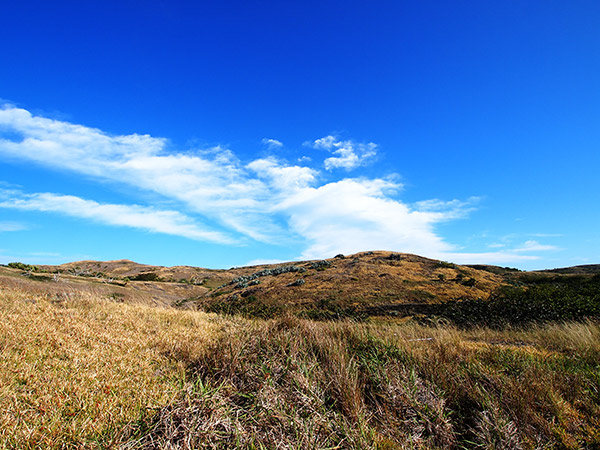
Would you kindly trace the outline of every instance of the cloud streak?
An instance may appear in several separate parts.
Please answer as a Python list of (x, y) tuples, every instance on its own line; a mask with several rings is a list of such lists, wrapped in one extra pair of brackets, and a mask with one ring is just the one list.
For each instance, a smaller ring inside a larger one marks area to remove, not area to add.
[(59, 213), (72, 217), (87, 219), (94, 222), (108, 225), (129, 227), (150, 232), (174, 235), (196, 240), (230, 244), (235, 241), (222, 233), (201, 228), (194, 220), (176, 211), (162, 210), (137, 205), (103, 204), (71, 195), (61, 195), (50, 193), (23, 194), (17, 191), (0, 191), (0, 208)]
[(546, 245), (542, 244), (535, 240), (528, 240), (521, 246), (513, 250), (513, 251), (517, 252), (548, 251), (558, 250), (558, 247), (551, 245)]
[(13, 222), (0, 222), (0, 232), (10, 232), (27, 230), (29, 227), (26, 225), (21, 223)]

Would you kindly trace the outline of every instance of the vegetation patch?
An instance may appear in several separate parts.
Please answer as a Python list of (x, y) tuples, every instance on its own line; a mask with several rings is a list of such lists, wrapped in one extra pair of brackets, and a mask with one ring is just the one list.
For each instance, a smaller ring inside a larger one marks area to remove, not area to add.
[(164, 281), (157, 273), (153, 272), (145, 272), (147, 273), (142, 273), (128, 277), (132, 281), (150, 281), (159, 282)]
[(528, 287), (504, 287), (486, 301), (478, 300), (467, 300), (446, 302), (438, 305), (434, 315), (444, 318), (460, 326), (488, 326), (492, 327), (521, 326), (531, 323), (539, 323), (555, 321), (579, 321), (589, 319), (600, 319), (600, 276), (596, 275), (592, 277), (573, 277), (556, 283), (544, 278), (539, 279)]
[(226, 298), (211, 303), (204, 307), (205, 311), (210, 312), (228, 315), (240, 315), (249, 318), (269, 318), (281, 315), (284, 309), (280, 305), (268, 304), (262, 301), (255, 296), (249, 293), (245, 295), (234, 294)]
[(318, 300), (315, 304), (308, 308), (296, 313), (300, 317), (321, 321), (349, 319), (360, 321), (367, 318), (366, 314), (355, 306), (346, 306), (333, 299), (327, 298)]
[(320, 271), (324, 270), (331, 266), (331, 262), (330, 262), (326, 260), (319, 260), (321, 261), (316, 261), (311, 263), (310, 266), (311, 269), (316, 269), (314, 270)]
[(27, 264), (20, 262), (11, 262), (6, 265), (9, 267), (15, 269), (26, 271), (28, 272), (37, 270), (37, 267), (34, 265)]
[(292, 265), (290, 266), (283, 266), (266, 269), (256, 272), (250, 275), (237, 277), (232, 280), (228, 285), (235, 285), (236, 288), (247, 288), (251, 283), (256, 284), (257, 279), (261, 277), (270, 276), (276, 276), (287, 273), (301, 273), (306, 272), (306, 268)]
[[(163, 448), (200, 449), (285, 449), (290, 448), (317, 449), (529, 449), (546, 448), (567, 449), (596, 448), (600, 444), (597, 360), (600, 349), (600, 332), (597, 325), (589, 324), (535, 328), (522, 332), (484, 330), (460, 331), (451, 327), (389, 326), (314, 322), (289, 317), (267, 322), (254, 322), (250, 327), (234, 330), (196, 357), (179, 359), (187, 368), (191, 382), (176, 400), (133, 428), (128, 448), (151, 449)], [(526, 346), (511, 346), (510, 342), (528, 341)]]

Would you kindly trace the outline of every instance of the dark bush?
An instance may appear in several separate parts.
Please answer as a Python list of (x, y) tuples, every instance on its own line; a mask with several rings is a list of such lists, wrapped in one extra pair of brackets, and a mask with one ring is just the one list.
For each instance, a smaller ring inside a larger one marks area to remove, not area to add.
[(130, 277), (130, 280), (135, 281), (162, 281), (162, 279), (156, 273), (152, 272), (148, 272), (144, 273), (141, 273), (137, 275)]
[(530, 323), (540, 323), (552, 321), (576, 321), (600, 318), (600, 277), (596, 279), (592, 278), (578, 284), (569, 282), (558, 284), (538, 284), (527, 287), (506, 287), (500, 290), (488, 300), (467, 300), (446, 302), (438, 306), (437, 316), (443, 317), (460, 326), (483, 326), (500, 327), (508, 325), (524, 325)]
[(23, 263), (19, 262), (10, 262), (9, 264), (8, 262), (8, 267), (21, 270), (28, 271), (34, 271), (38, 270), (36, 266)]

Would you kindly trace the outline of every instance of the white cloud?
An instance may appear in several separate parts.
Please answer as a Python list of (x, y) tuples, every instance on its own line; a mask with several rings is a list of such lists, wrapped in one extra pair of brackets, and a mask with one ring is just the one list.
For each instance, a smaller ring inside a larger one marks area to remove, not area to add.
[(297, 166), (288, 166), (273, 158), (259, 159), (250, 163), (247, 167), (256, 173), (260, 179), (264, 180), (277, 191), (287, 193), (310, 185), (316, 180), (316, 171), (307, 167)]
[(335, 156), (325, 159), (324, 165), (327, 170), (332, 170), (336, 168), (342, 168), (349, 170), (356, 168), (365, 164), (376, 155), (377, 145), (373, 143), (358, 143), (351, 140), (347, 140), (343, 141), (339, 140), (333, 136), (330, 135), (316, 140), (308, 145), (316, 149), (321, 149), (326, 150), (337, 156)]
[(274, 259), (257, 259), (249, 261), (244, 265), (248, 266), (265, 265), (274, 264), (278, 264), (287, 262), (286, 260)]
[(443, 201), (439, 199), (434, 199), (423, 201), (415, 202), (415, 209), (420, 211), (438, 215), (440, 221), (445, 220), (451, 220), (465, 217), (470, 212), (475, 211), (475, 205), (480, 202), (480, 197), (471, 197), (465, 201), (456, 200), (448, 201)]
[(515, 254), (514, 251), (500, 251), (496, 252), (467, 253), (463, 252), (449, 252), (436, 256), (440, 259), (454, 262), (460, 264), (504, 264), (538, 260), (540, 256), (532, 255)]
[[(193, 239), (227, 243), (247, 239), (278, 244), (293, 242), (305, 246), (300, 258), (323, 258), (337, 254), (380, 249), (417, 253), (426, 256), (457, 261), (508, 262), (536, 258), (524, 253), (551, 249), (531, 240), (518, 250), (481, 253), (461, 253), (436, 232), (436, 224), (466, 216), (479, 199), (443, 201), (437, 199), (407, 204), (396, 198), (403, 185), (393, 179), (343, 178), (322, 184), (326, 174), (301, 164), (305, 158), (292, 165), (272, 157), (242, 162), (229, 150), (221, 147), (185, 152), (171, 150), (166, 139), (137, 134), (114, 136), (97, 129), (32, 115), (26, 110), (4, 105), (0, 110), (0, 156), (39, 164), (58, 170), (65, 170), (102, 180), (127, 184), (144, 193), (154, 193), (170, 203), (172, 210), (159, 210), (148, 206), (104, 204), (74, 196), (47, 193), (29, 194), (4, 190), (3, 207), (55, 212), (115, 226), (125, 226), (155, 232), (184, 236)], [(333, 153), (323, 162), (326, 170), (341, 168), (348, 170), (364, 165), (376, 155), (377, 146), (373, 143), (358, 143), (327, 136), (308, 145)], [(265, 139), (265, 145), (279, 145), (279, 140)]]
[(515, 252), (520, 252), (543, 251), (547, 251), (558, 250), (558, 247), (551, 245), (547, 245), (541, 244), (534, 240), (528, 240), (521, 246), (513, 250)]
[(270, 150), (275, 150), (273, 149), (281, 148), (284, 144), (278, 140), (274, 139), (262, 138), (262, 143), (267, 146)]
[(262, 200), (268, 197), (268, 188), (258, 179), (249, 178), (240, 163), (230, 151), (219, 147), (195, 153), (167, 152), (167, 140), (146, 135), (111, 136), (97, 129), (34, 116), (26, 110), (4, 105), (0, 110), (0, 130), (7, 129), (12, 137), (16, 134), (20, 139), (0, 138), (0, 153), (8, 157), (25, 160), (61, 170), (66, 170), (131, 185), (144, 191), (151, 191), (170, 199), (182, 202), (190, 209), (258, 240), (269, 240), (268, 234), (261, 230), (274, 226), (265, 222), (265, 217), (257, 219), (257, 213), (263, 209)]
[(162, 210), (135, 205), (103, 204), (70, 195), (61, 195), (50, 193), (23, 194), (13, 191), (0, 191), (0, 208), (6, 208), (60, 213), (68, 216), (86, 219), (103, 224), (129, 227), (157, 233), (161, 233), (185, 237), (190, 239), (223, 243), (233, 243), (232, 239), (220, 232), (203, 229), (192, 219), (176, 211)]
[(315, 188), (304, 188), (289, 196), (276, 207), (288, 216), (291, 230), (304, 238), (308, 244), (308, 248), (302, 253), (302, 257), (310, 259), (331, 256), (337, 253), (352, 253), (369, 249), (395, 250), (421, 254), (439, 253), (451, 250), (451, 246), (434, 233), (433, 225), (442, 219), (442, 214), (411, 210), (407, 205), (386, 196), (386, 191), (397, 187), (391, 182), (379, 179), (374, 180), (347, 179)]
[(0, 222), (0, 232), (8, 232), (21, 231), (29, 229), (30, 228), (26, 225), (21, 223), (15, 222)]

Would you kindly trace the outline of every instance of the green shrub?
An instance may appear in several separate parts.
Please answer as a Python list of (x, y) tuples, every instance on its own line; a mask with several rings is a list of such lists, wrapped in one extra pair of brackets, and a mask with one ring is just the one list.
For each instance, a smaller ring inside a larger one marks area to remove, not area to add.
[(205, 307), (205, 311), (210, 312), (228, 315), (241, 315), (250, 318), (260, 318), (265, 319), (272, 318), (281, 314), (283, 310), (279, 305), (266, 304), (261, 300), (257, 299), (254, 295), (244, 295), (244, 292), (241, 296), (236, 294), (226, 298), (218, 302), (213, 303)]
[(156, 273), (152, 272), (147, 272), (145, 273), (141, 273), (137, 275), (130, 277), (130, 280), (135, 281), (154, 281), (158, 282), (163, 281)]
[(500, 327), (508, 325), (523, 325), (531, 323), (539, 323), (555, 321), (579, 321), (587, 319), (600, 319), (600, 276), (596, 280), (592, 278), (581, 284), (575, 284), (571, 282), (560, 284), (539, 284), (527, 287), (504, 287), (486, 301), (480, 300), (469, 300), (445, 302), (438, 306), (436, 315), (443, 317), (460, 326), (483, 326)]
[(454, 269), (457, 267), (456, 264), (447, 262), (445, 261), (439, 261), (436, 265), (437, 268), (450, 268)]
[(8, 262), (8, 267), (25, 271), (34, 271), (38, 270), (36, 266), (23, 263), (19, 262), (10, 262), (9, 264)]

